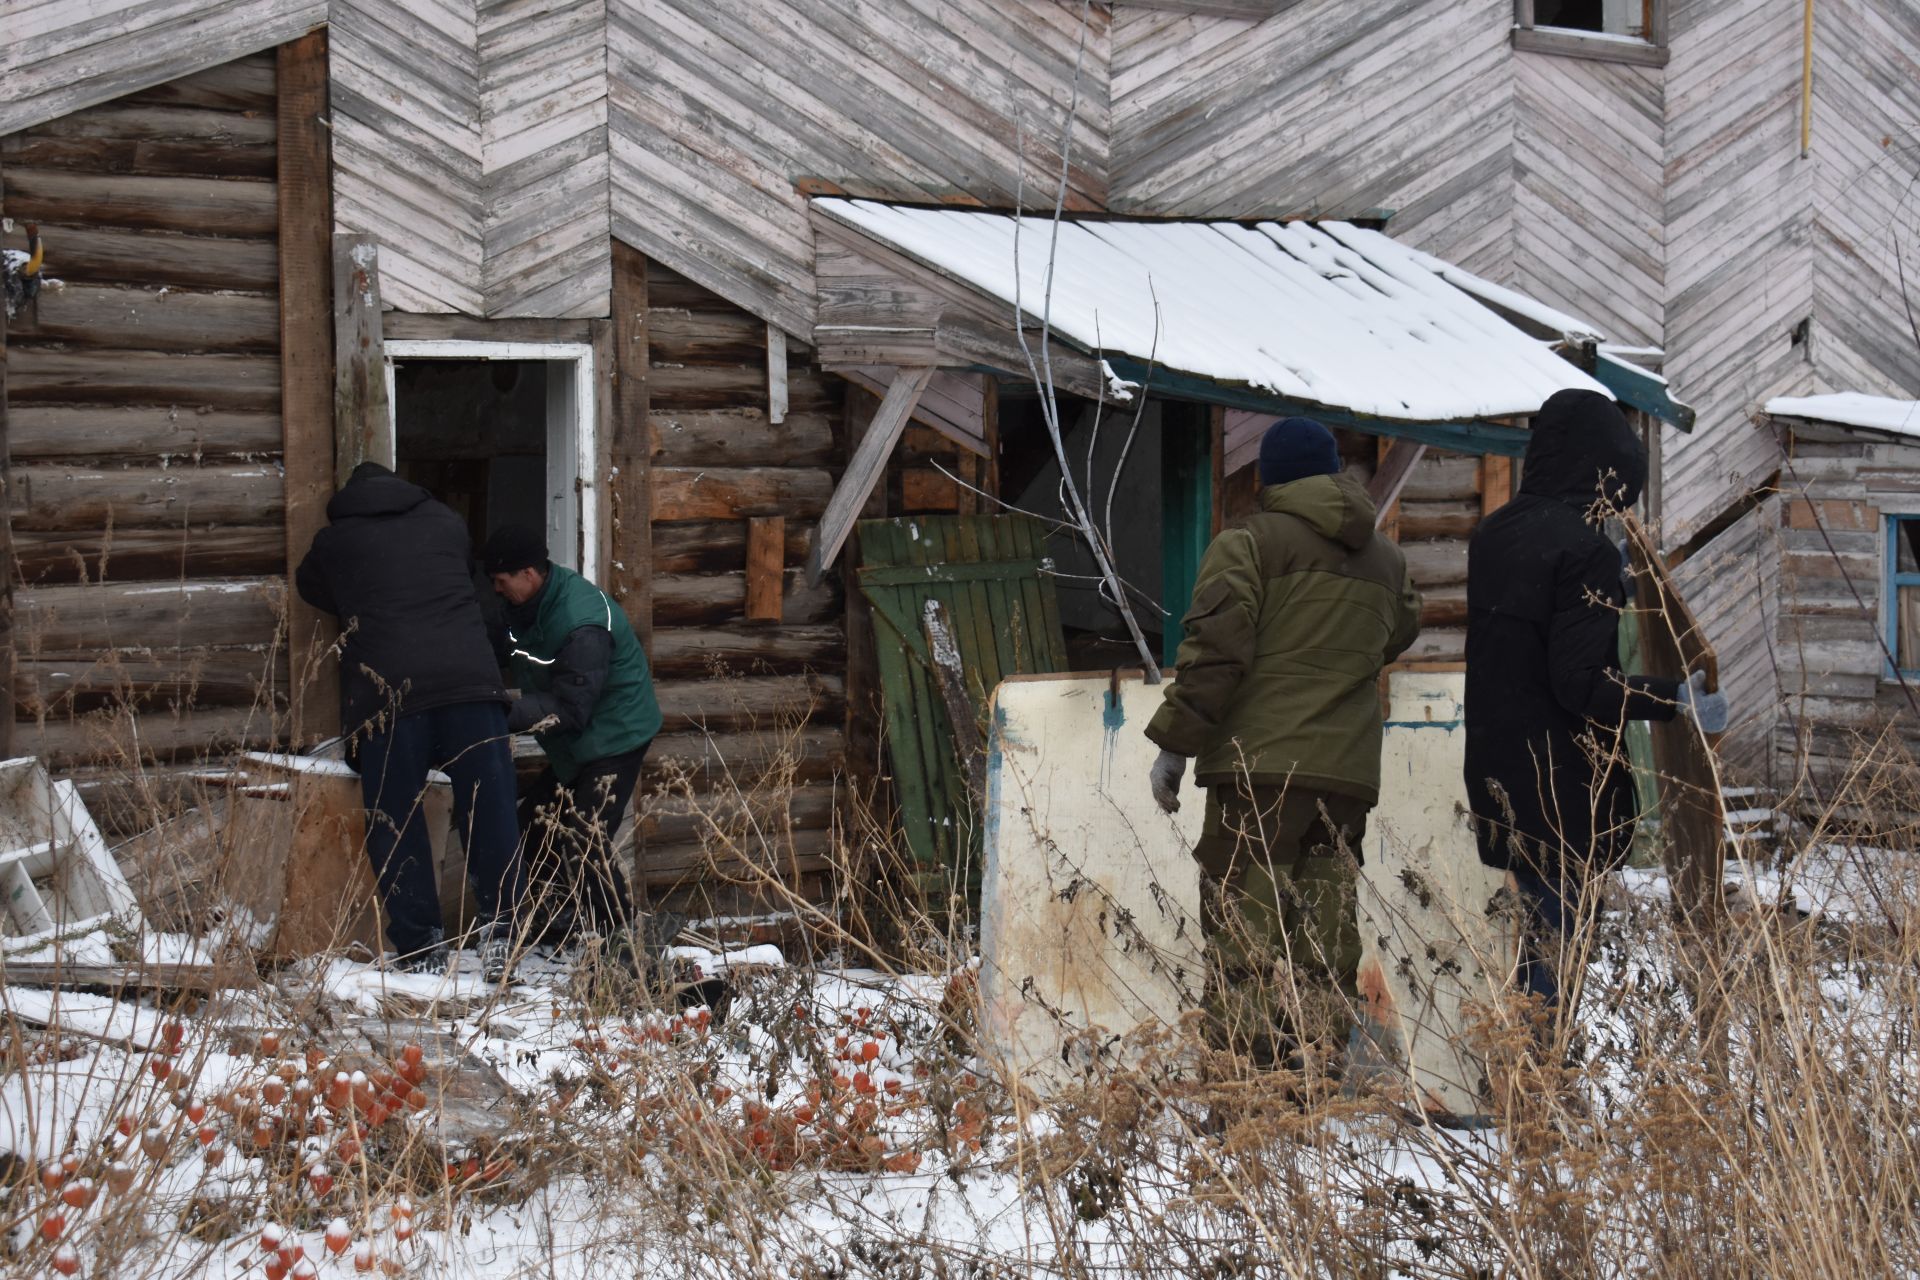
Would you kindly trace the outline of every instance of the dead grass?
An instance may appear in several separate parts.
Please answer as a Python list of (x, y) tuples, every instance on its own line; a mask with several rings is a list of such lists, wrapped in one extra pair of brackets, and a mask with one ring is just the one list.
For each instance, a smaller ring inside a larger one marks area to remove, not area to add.
[[(1864, 771), (1816, 805), (1780, 851), (1734, 867), (1748, 882), (1703, 964), (1646, 881), (1611, 889), (1598, 914), (1581, 1020), (1559, 1033), (1522, 1001), (1482, 1008), (1473, 1043), (1488, 1072), (1490, 1129), (1454, 1131), (1421, 1122), (1391, 1077), (1346, 1083), (1320, 1069), (1265, 1070), (1207, 1045), (1193, 1022), (1140, 1037), (1126, 1060), (1044, 1100), (988, 1070), (972, 1051), (977, 1022), (966, 913), (908, 888), (911, 862), (868, 799), (843, 806), (836, 897), (824, 907), (801, 898), (781, 856), (798, 739), (704, 780), (674, 777), (656, 795), (697, 813), (714, 868), (804, 918), (821, 957), (807, 966), (741, 968), (723, 1021), (610, 978), (488, 993), (466, 983), (429, 996), (347, 966), (266, 967), (261, 986), (212, 995), (121, 992), (145, 1024), (100, 1024), (95, 1009), (0, 987), (0, 1103), (22, 1151), (7, 1167), (0, 1230), (10, 1269), (45, 1275), (65, 1243), (86, 1275), (275, 1274), (281, 1257), (257, 1245), (264, 1226), (285, 1231), (287, 1273), (353, 1271), (357, 1253), (386, 1274), (595, 1275), (617, 1272), (721, 1277), (1252, 1276), (1853, 1276), (1920, 1272), (1915, 1032), (1920, 1020), (1920, 867), (1913, 856), (1876, 851), (1855, 815), (1920, 811), (1882, 767)], [(218, 868), (247, 850), (218, 846), (212, 866), (149, 841), (147, 882), (173, 882), (178, 927), (231, 926)], [(179, 815), (182, 798), (140, 785), (134, 749), (117, 749), (153, 820)], [(1802, 913), (1793, 894), (1831, 899), (1835, 879), (1849, 890), (1836, 909)], [(248, 973), (244, 929), (227, 928), (221, 946)], [(331, 1260), (323, 1233), (338, 1218), (349, 1245)], [(1722, 1035), (1702, 1019), (1703, 992), (1724, 1012)], [(49, 1187), (40, 1167), (65, 1155), (75, 1164)], [(83, 1178), (94, 1188), (84, 1206), (60, 1201)]]

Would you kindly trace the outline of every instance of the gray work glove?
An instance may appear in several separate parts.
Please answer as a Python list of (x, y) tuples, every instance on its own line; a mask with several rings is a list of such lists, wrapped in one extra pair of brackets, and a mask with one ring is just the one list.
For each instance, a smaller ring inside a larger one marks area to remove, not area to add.
[(1679, 689), (1677, 699), (1682, 712), (1690, 716), (1702, 731), (1708, 734), (1717, 734), (1726, 731), (1730, 718), (1730, 709), (1725, 695), (1718, 692), (1707, 692), (1705, 687), (1707, 676), (1705, 672), (1694, 672)]
[(1150, 770), (1150, 785), (1154, 799), (1164, 811), (1170, 814), (1178, 812), (1180, 807), (1178, 793), (1187, 765), (1187, 758), (1171, 751), (1161, 750)]

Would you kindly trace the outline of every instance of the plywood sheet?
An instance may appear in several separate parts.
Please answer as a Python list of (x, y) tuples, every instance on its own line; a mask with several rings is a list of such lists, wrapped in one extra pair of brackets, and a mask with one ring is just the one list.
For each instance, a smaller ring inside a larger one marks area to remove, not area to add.
[(1163, 814), (1151, 796), (1147, 774), (1158, 751), (1141, 731), (1162, 700), (1162, 687), (1146, 685), (1137, 673), (1131, 679), (1100, 675), (1031, 676), (1002, 682), (993, 694), (981, 922), (983, 1027), (986, 1052), (1038, 1088), (1057, 1086), (1121, 1055), (1116, 1038), (1147, 1022), (1170, 1023), (1198, 1002), (1203, 983), (1198, 872), (1190, 852), (1201, 831), (1205, 797), (1190, 787), (1178, 815)]
[(1363, 948), (1360, 983), (1374, 1045), (1384, 1060), (1383, 1071), (1404, 1078), (1418, 1106), (1462, 1117), (1480, 1114), (1485, 1069), (1469, 1050), (1467, 1033), (1475, 1004), (1483, 1005), (1499, 993), (1513, 969), (1516, 941), (1495, 901), (1508, 877), (1481, 865), (1468, 818), (1464, 774), (1464, 671), (1398, 671), (1389, 674), (1389, 711), (1383, 740), (1381, 801), (1369, 819), (1358, 904)]

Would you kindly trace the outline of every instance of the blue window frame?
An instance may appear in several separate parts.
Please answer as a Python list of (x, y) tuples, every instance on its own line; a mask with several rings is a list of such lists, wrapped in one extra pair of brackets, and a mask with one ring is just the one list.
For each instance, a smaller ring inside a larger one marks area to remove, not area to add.
[(1887, 517), (1888, 546), (1885, 562), (1886, 640), (1889, 651), (1895, 655), (1902, 675), (1920, 675), (1920, 515), (1896, 515)]

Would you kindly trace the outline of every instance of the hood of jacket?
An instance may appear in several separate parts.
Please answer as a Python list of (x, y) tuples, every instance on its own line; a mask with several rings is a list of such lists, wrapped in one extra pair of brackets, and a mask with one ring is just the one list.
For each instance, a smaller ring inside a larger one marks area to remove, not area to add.
[(346, 518), (388, 516), (404, 513), (431, 499), (428, 490), (400, 478), (381, 464), (366, 462), (356, 467), (348, 481), (329, 501), (326, 514), (331, 522)]
[(1617, 405), (1605, 395), (1587, 390), (1567, 389), (1555, 393), (1533, 418), (1524, 460), (1520, 492), (1570, 503), (1584, 511), (1604, 496), (1621, 509), (1637, 503), (1647, 478), (1646, 449)]
[(1263, 489), (1259, 498), (1262, 511), (1293, 515), (1305, 521), (1321, 534), (1355, 550), (1366, 546), (1374, 534), (1377, 510), (1361, 483), (1351, 474), (1344, 471), (1338, 474), (1313, 476)]

